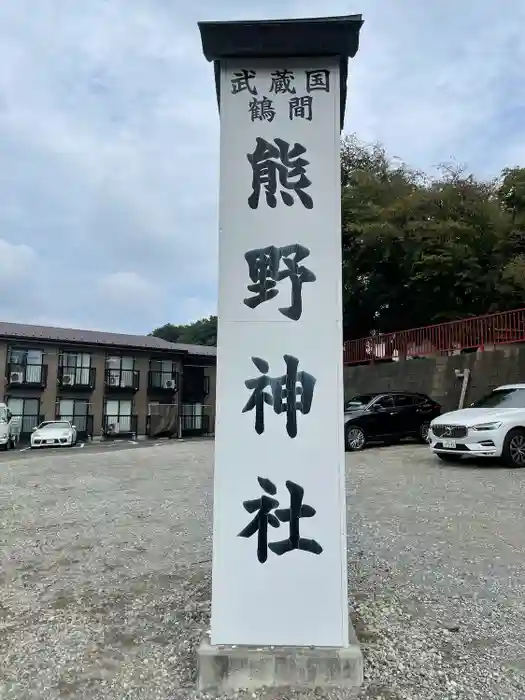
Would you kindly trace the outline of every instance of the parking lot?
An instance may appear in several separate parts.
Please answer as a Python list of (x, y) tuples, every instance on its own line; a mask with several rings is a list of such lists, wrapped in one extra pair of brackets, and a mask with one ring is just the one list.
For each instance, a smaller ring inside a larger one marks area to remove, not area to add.
[[(0, 699), (5, 700), (75, 698), (99, 700), (195, 698), (195, 648), (209, 623), (213, 441), (190, 441), (50, 451), (13, 452), (0, 455)], [(434, 460), (426, 446), (408, 444), (347, 454), (349, 573), (353, 621), (364, 649), (366, 681), (359, 698), (429, 700), (525, 697), (525, 565), (523, 539), (525, 472), (481, 463), (449, 466)], [(346, 694), (259, 692), (255, 698), (340, 698)]]
[(7, 460), (18, 459), (26, 460), (32, 458), (41, 458), (52, 454), (54, 458), (69, 457), (72, 450), (88, 450), (90, 454), (99, 454), (114, 451), (142, 448), (160, 447), (170, 444), (171, 441), (167, 439), (153, 440), (140, 440), (121, 438), (116, 439), (100, 440), (93, 441), (89, 440), (78, 440), (77, 444), (71, 447), (46, 447), (31, 449), (28, 443), (18, 443), (14, 450), (4, 451), (0, 451), (0, 463)]

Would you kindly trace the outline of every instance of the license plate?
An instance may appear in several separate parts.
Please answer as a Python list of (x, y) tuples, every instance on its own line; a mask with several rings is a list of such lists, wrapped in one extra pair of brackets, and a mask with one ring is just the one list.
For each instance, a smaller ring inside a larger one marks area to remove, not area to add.
[(444, 448), (449, 449), (455, 449), (456, 447), (456, 441), (454, 440), (443, 440), (442, 443)]

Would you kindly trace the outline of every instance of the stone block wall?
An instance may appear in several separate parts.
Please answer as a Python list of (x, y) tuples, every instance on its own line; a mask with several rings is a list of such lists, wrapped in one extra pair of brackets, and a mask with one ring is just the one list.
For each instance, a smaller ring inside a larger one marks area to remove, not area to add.
[(468, 367), (471, 371), (471, 375), (465, 402), (465, 406), (480, 398), (497, 386), (508, 383), (525, 383), (525, 345), (507, 345), (488, 350), (445, 357), (423, 358), (394, 362), (345, 367), (344, 376), (345, 398), (361, 393), (388, 391), (405, 391), (425, 393), (441, 403), (445, 410), (453, 410), (458, 406), (462, 384), (462, 380), (456, 376), (455, 370), (462, 371)]

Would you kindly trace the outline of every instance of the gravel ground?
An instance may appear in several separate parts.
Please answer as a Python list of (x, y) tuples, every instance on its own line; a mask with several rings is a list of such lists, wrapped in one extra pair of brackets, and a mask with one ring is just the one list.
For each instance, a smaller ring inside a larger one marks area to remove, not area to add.
[[(195, 691), (195, 648), (208, 625), (210, 586), (212, 475), (213, 442), (201, 441), (92, 455), (85, 449), (28, 459), (1, 460), (0, 472), (0, 699), (9, 700), (73, 698), (83, 700), (188, 700), (200, 697)], [(373, 449), (347, 457), (348, 483), (349, 567), (353, 602), (352, 616), (365, 653), (365, 685), (357, 696), (362, 700), (521, 699), (525, 698), (525, 560), (523, 556), (523, 501), (525, 472), (487, 466), (445, 466), (433, 460), (424, 446), (406, 446)], [(351, 697), (345, 693), (263, 691), (246, 697), (264, 699)]]

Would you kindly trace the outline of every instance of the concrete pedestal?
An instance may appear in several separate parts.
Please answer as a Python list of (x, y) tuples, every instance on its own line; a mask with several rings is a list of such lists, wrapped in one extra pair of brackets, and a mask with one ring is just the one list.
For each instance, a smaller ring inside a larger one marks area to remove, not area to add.
[(202, 642), (198, 650), (198, 690), (203, 691), (213, 691), (221, 693), (243, 690), (252, 690), (262, 687), (288, 687), (303, 688), (326, 687), (357, 688), (363, 683), (363, 664), (362, 653), (355, 637), (351, 641), (350, 646), (345, 648), (319, 647), (296, 647), (212, 646), (207, 636)]

